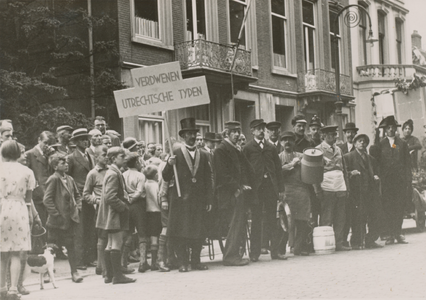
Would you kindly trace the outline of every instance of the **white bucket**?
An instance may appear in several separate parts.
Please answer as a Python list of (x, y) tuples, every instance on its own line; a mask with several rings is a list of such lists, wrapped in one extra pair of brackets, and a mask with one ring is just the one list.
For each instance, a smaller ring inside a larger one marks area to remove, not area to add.
[(335, 249), (335, 237), (333, 228), (329, 226), (318, 226), (320, 227), (315, 227), (313, 233), (313, 239), (314, 249), (316, 254), (329, 254), (334, 253)]

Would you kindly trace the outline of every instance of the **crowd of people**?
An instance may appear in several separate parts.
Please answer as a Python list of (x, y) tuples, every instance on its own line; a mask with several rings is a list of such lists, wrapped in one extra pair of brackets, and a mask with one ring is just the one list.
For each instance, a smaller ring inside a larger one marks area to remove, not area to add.
[[(402, 125), (402, 138), (397, 130), (400, 126), (392, 115), (381, 121), (375, 141), (370, 144), (369, 136), (360, 132), (354, 123), (347, 123), (344, 128), (345, 142), (337, 140), (337, 125), (324, 126), (316, 115), (308, 122), (304, 115), (295, 115), (291, 122), (293, 129), (281, 132), (281, 122), (256, 119), (250, 122), (251, 139), (246, 140), (238, 121), (229, 121), (224, 124), (225, 129), (222, 133), (207, 132), (202, 136), (196, 126), (194, 117), (182, 119), (178, 139), (170, 138), (165, 145), (142, 141), (129, 136), (120, 141), (120, 135), (115, 130), (108, 130), (104, 117), (95, 117), (93, 129), (73, 128), (66, 124), (57, 127), (56, 132), (44, 131), (39, 134), (37, 146), (25, 152), (25, 147), (14, 139), (12, 120), (0, 120), (1, 145), (0, 174), (1, 277), (0, 284), (1, 299), (17, 299), (29, 293), (24, 287), (27, 253), (33, 248), (31, 233), (36, 226), (48, 229), (43, 242), (58, 249), (57, 257), (68, 257), (72, 281), (78, 283), (84, 281), (78, 271), (93, 267), (106, 283), (121, 284), (137, 281), (126, 275), (136, 271), (129, 267), (129, 260), (139, 260), (138, 273), (150, 270), (187, 272), (191, 270), (207, 270), (209, 266), (199, 260), (205, 239), (226, 239), (222, 260), (225, 266), (242, 266), (258, 261), (261, 255), (269, 254), (272, 260), (287, 260), (286, 248), (296, 255), (306, 256), (314, 252), (312, 232), (316, 226), (333, 226), (336, 251), (382, 248), (377, 240), (382, 237), (386, 245), (407, 243), (401, 231), (404, 214), (411, 201), (413, 173), (426, 168), (426, 128), (422, 142), (412, 135), (414, 124), (410, 119)], [(302, 180), (304, 150), (315, 147), (323, 156), (323, 181), (312, 184)], [(10, 282), (7, 286), (6, 276), (9, 272)], [(250, 258), (244, 259), (245, 250)]]

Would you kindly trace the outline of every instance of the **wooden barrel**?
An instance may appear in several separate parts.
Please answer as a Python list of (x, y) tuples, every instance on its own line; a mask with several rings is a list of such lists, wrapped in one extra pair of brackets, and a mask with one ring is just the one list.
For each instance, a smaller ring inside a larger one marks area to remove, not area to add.
[(301, 163), (301, 178), (304, 183), (309, 184), (320, 184), (323, 180), (324, 169), (323, 164), (323, 153), (320, 149), (312, 148), (308, 148), (303, 151), (303, 157)]
[(333, 228), (329, 226), (318, 226), (320, 227), (315, 227), (313, 231), (313, 239), (314, 249), (316, 254), (329, 254), (334, 253), (335, 249), (335, 238)]

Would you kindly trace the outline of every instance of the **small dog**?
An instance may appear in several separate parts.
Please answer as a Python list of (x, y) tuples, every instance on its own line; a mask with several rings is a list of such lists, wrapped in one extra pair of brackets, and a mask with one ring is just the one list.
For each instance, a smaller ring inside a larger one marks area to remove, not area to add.
[(44, 289), (44, 284), (43, 275), (47, 272), (55, 289), (57, 288), (56, 286), (54, 274), (54, 265), (55, 249), (56, 245), (46, 245), (46, 247), (43, 254), (37, 255), (29, 255), (27, 261), (27, 262), (31, 269), (33, 271), (40, 274), (40, 290)]

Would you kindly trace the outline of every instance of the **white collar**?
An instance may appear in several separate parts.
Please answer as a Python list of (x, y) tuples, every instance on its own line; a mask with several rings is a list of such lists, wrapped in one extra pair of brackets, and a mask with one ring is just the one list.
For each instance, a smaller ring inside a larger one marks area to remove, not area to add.
[(265, 144), (265, 140), (264, 139), (260, 140), (254, 137), (254, 140), (259, 144), (261, 141), (264, 145)]

